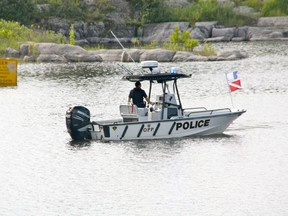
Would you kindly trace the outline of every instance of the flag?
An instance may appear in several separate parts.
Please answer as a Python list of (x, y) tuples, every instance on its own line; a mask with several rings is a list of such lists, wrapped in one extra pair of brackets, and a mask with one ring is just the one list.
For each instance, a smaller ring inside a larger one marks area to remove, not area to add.
[(231, 92), (238, 90), (242, 88), (241, 85), (241, 81), (238, 76), (238, 71), (236, 71), (232, 72), (226, 73), (226, 78)]

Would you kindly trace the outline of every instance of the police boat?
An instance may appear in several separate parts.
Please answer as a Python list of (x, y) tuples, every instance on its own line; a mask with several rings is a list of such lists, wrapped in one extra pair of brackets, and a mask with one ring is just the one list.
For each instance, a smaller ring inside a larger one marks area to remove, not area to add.
[[(162, 90), (159, 95), (156, 95), (155, 106), (140, 108), (135, 105), (120, 105), (119, 107), (121, 118), (108, 120), (94, 121), (90, 121), (90, 112), (86, 107), (80, 106), (75, 106), (68, 109), (66, 113), (66, 124), (68, 132), (73, 140), (96, 140), (109, 141), (154, 139), (173, 138), (193, 136), (199, 136), (221, 134), (233, 121), (247, 111), (245, 110), (231, 110), (230, 108), (214, 109), (210, 110), (203, 107), (187, 108), (183, 108), (180, 97), (177, 85), (177, 79), (191, 78), (191, 75), (175, 73), (175, 70), (170, 73), (159, 73), (158, 61), (145, 61), (140, 63), (143, 70), (148, 69), (149, 73), (144, 73), (136, 75), (131, 74), (123, 76), (123, 79), (131, 82), (142, 81), (146, 81), (150, 83), (148, 97), (150, 98), (153, 85), (159, 85)], [(170, 91), (168, 84), (173, 84), (173, 92)]]

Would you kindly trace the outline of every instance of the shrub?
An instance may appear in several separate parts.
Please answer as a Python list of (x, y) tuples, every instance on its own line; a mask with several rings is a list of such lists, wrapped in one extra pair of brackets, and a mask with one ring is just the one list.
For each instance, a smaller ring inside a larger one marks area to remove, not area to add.
[(146, 44), (144, 47), (144, 48), (149, 49), (153, 49), (158, 47), (158, 42), (155, 40), (153, 40), (150, 44)]
[(71, 45), (75, 45), (75, 40), (74, 25), (72, 24), (71, 23), (69, 35), (70, 43)]
[(131, 40), (131, 44), (132, 43), (134, 47), (139, 47), (140, 45), (140, 40), (139, 39), (135, 39), (135, 38)]
[(232, 4), (228, 3), (222, 4), (219, 3), (215, 0), (200, 0), (193, 2), (190, 6), (182, 8), (183, 7), (160, 7), (156, 8), (157, 11), (153, 12), (158, 15), (156, 16), (148, 18), (153, 21), (150, 22), (168, 22), (186, 21), (192, 24), (198, 21), (213, 21), (217, 20), (221, 24), (229, 26), (247, 25), (252, 23), (254, 20), (251, 18), (239, 15), (234, 13), (233, 9)]
[(197, 52), (200, 54), (204, 56), (214, 56), (216, 55), (216, 51), (215, 50), (212, 46), (212, 43), (210, 42), (204, 42), (204, 43), (201, 50)]
[(288, 15), (288, 1), (286, 0), (268, 0), (270, 1), (265, 1), (262, 9), (261, 14), (264, 16), (284, 16)]
[[(82, 4), (80, 0), (69, 0), (71, 1), (63, 0), (50, 0), (48, 1), (50, 5), (49, 10), (45, 12), (44, 16), (55, 16), (67, 19), (71, 21), (75, 21), (84, 20), (88, 22), (102, 21), (106, 19), (106, 13), (107, 13), (112, 11), (116, 9), (110, 5), (112, 4), (109, 4), (108, 0), (97, 0), (97, 7), (93, 8), (93, 9), (89, 6)], [(38, 0), (39, 3), (40, 0)]]
[(252, 7), (253, 8), (257, 11), (261, 11), (261, 10), (263, 6), (263, 1), (255, 0), (245, 0), (245, 1), (241, 3), (241, 5), (246, 6)]
[(169, 49), (178, 50), (194, 51), (193, 50), (194, 48), (198, 46), (198, 40), (192, 39), (191, 40), (190, 33), (187, 31), (183, 31), (182, 34), (181, 34), (179, 26), (175, 26), (174, 30), (172, 34), (169, 38), (169, 42), (164, 44), (165, 47)]
[(2, 19), (0, 19), (0, 55), (4, 56), (6, 48), (10, 47), (11, 48), (17, 49), (20, 47), (21, 43), (26, 43), (27, 41), (40, 42), (46, 42), (65, 43), (66, 41), (65, 37), (61, 34), (57, 34), (52, 31), (41, 31), (39, 27), (35, 27), (32, 25), (33, 30), (28, 28), (23, 25), (22, 25), (17, 22), (10, 21), (6, 21)]

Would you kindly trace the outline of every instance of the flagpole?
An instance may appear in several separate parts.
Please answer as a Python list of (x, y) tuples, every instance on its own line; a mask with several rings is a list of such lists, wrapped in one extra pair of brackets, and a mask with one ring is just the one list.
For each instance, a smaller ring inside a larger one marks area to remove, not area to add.
[(232, 106), (233, 110), (234, 109), (234, 105), (232, 96), (230, 86), (227, 78), (227, 74), (228, 72), (225, 73), (225, 77), (227, 84), (227, 85), (229, 89), (229, 93)]

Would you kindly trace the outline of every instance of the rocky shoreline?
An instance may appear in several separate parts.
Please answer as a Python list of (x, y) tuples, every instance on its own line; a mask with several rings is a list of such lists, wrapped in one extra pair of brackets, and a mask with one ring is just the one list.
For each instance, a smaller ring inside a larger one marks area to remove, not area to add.
[[(112, 49), (92, 51), (88, 51), (81, 47), (82, 45), (103, 44), (117, 44), (116, 38), (109, 38), (89, 37), (84, 39), (76, 40), (76, 46), (65, 44), (43, 43), (27, 43), (21, 45), (20, 50), (16, 50), (9, 48), (6, 49), (6, 57), (21, 58), (25, 62), (57, 62), (61, 63), (70, 62), (128, 62), (132, 61), (130, 56), (137, 62), (148, 60), (156, 60), (160, 62), (178, 62), (201, 61), (215, 61), (234, 60), (247, 58), (248, 54), (244, 51), (240, 50), (229, 50), (217, 51), (217, 55), (213, 56), (207, 56), (197, 55), (191, 52), (175, 51), (160, 49), (129, 49), (124, 51), (123, 49)], [(137, 38), (133, 37), (127, 38), (118, 38), (123, 43), (131, 43), (135, 38), (143, 43), (150, 43), (154, 41), (161, 43), (167, 41), (174, 30), (175, 26), (179, 26), (181, 31), (189, 31), (192, 38), (197, 39), (202, 42), (226, 42), (255, 41), (288, 40), (288, 17), (265, 17), (258, 20), (257, 26), (253, 27), (232, 27), (226, 28), (217, 25), (217, 22), (202, 22), (196, 23), (195, 27), (191, 28), (187, 22), (174, 22), (145, 25), (140, 34), (141, 36)]]
[(94, 51), (88, 51), (81, 47), (67, 44), (43, 43), (36, 43), (30, 44), (26, 44), (22, 44), (19, 51), (10, 49), (6, 49), (9, 53), (10, 57), (19, 58), (23, 58), (23, 62), (55, 62), (59, 63), (76, 62), (133, 62), (131, 61), (139, 62), (147, 60), (155, 60), (161, 62), (178, 62), (201, 61), (214, 61), (237, 60), (249, 57), (245, 51), (233, 50), (226, 50), (218, 52), (216, 56), (205, 56), (197, 55), (191, 52), (176, 51), (161, 49), (130, 49), (126, 50), (120, 49), (98, 50)]
[[(160, 43), (168, 40), (174, 30), (175, 26), (179, 26), (180, 30), (190, 32), (191, 37), (200, 41), (216, 42), (245, 41), (256, 41), (279, 40), (288, 40), (288, 17), (263, 17), (258, 19), (257, 23), (253, 26), (231, 27), (226, 27), (219, 25), (217, 21), (205, 22), (196, 22), (192, 28), (188, 22), (173, 22), (161, 23), (147, 24), (140, 28), (132, 30), (130, 26), (122, 26), (122, 31), (114, 33), (119, 37), (121, 42), (126, 43), (131, 43), (132, 39), (136, 39), (143, 43), (149, 43), (156, 41)], [(96, 30), (92, 32), (92, 29), (99, 29), (98, 24), (90, 24), (80, 23), (76, 25), (75, 31), (77, 36), (76, 39), (76, 44), (81, 46), (85, 45), (106, 44), (117, 43), (110, 33), (108, 35), (100, 37)], [(55, 31), (62, 32), (67, 35), (69, 29), (63, 27), (62, 29), (59, 24), (57, 29)], [(137, 31), (136, 38), (133, 32)], [(102, 24), (100, 29), (103, 28)]]

